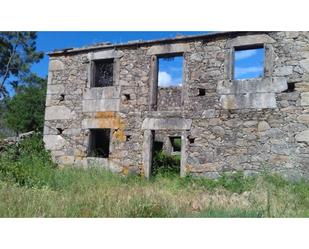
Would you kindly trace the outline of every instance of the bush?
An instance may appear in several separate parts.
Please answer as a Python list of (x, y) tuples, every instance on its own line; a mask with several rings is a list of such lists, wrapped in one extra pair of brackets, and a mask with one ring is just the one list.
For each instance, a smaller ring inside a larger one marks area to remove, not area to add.
[(230, 174), (223, 174), (218, 180), (219, 185), (223, 186), (223, 187), (232, 192), (239, 193), (250, 190), (254, 185), (255, 181), (255, 179), (252, 175), (252, 177), (245, 177), (243, 172), (241, 171), (238, 172)]
[(169, 155), (162, 151), (158, 151), (154, 153), (153, 160), (153, 166), (152, 164), (153, 170), (153, 174), (155, 175), (159, 174), (164, 175), (175, 175), (175, 174), (179, 175), (180, 171), (180, 156), (178, 155)]
[(54, 180), (55, 170), (55, 165), (52, 161), (49, 153), (45, 150), (43, 141), (41, 135), (37, 134), (30, 138), (26, 138), (19, 143), (14, 145), (7, 146), (0, 154), (0, 179), (8, 181), (13, 181), (17, 183), (21, 186), (25, 186), (32, 187), (36, 186), (39, 187), (50, 184)]
[(18, 133), (24, 132), (33, 131), (33, 130), (43, 132), (44, 117), (46, 94), (46, 79), (43, 79), (36, 76), (31, 80), (32, 82), (26, 86), (19, 87), (18, 91), (13, 97), (5, 99), (5, 108), (2, 117), (4, 121), (6, 127)]

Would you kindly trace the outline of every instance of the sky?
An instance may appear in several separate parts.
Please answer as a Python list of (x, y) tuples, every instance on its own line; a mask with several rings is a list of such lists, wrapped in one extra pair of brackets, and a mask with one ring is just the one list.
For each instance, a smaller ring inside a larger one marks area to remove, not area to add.
[(264, 65), (264, 48), (260, 48), (256, 49), (252, 49), (237, 51), (235, 51), (234, 72), (234, 79), (240, 79), (255, 78), (260, 77), (263, 75)]
[[(37, 51), (50, 52), (56, 49), (69, 48), (74, 47), (76, 48), (84, 46), (102, 42), (121, 43), (125, 43), (132, 40), (151, 40), (156, 39), (171, 38), (177, 35), (191, 35), (204, 34), (208, 32), (202, 31), (196, 32), (192, 31), (190, 32), (38, 32), (37, 43)], [(46, 77), (48, 70), (48, 57), (46, 54), (43, 59), (39, 63), (32, 66), (32, 70), (42, 77)], [(171, 75), (172, 79), (177, 78), (176, 72)]]
[(181, 56), (176, 56), (178, 57), (166, 58), (159, 58), (159, 68), (158, 81), (158, 85), (162, 87), (173, 86), (181, 86), (182, 84), (183, 63), (183, 57)]
[[(37, 50), (47, 53), (57, 49), (77, 47), (80, 47), (102, 42), (121, 43), (125, 43), (132, 40), (149, 40), (175, 37), (177, 35), (195, 35), (208, 33), (207, 31), (175, 32), (129, 32), (124, 32), (38, 32), (37, 43)], [(238, 51), (235, 52), (235, 79), (255, 78), (261, 75), (263, 70), (263, 49), (250, 49), (252, 50)], [(159, 86), (176, 86), (182, 84), (182, 57), (177, 57), (173, 60), (159, 59)], [(40, 76), (45, 77), (48, 71), (48, 56), (45, 54), (43, 59), (39, 63), (32, 65), (32, 70)]]

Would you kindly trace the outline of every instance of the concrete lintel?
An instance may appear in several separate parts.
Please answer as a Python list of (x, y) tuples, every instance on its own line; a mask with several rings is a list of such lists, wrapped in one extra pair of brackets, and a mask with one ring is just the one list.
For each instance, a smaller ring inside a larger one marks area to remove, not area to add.
[(162, 119), (156, 118), (147, 118), (143, 121), (142, 128), (144, 130), (170, 130), (168, 129), (175, 130), (190, 130), (192, 122), (192, 120), (191, 119), (177, 118), (160, 118)]
[(220, 100), (221, 105), (223, 109), (253, 109), (272, 108), (276, 108), (277, 106), (276, 102), (275, 93), (246, 93), (248, 94), (225, 95), (221, 95)]
[(239, 36), (235, 38), (228, 40), (226, 44), (226, 48), (229, 48), (243, 46), (248, 46), (257, 44), (274, 43), (276, 41), (269, 36), (265, 34), (255, 34), (257, 35), (253, 35)]
[(189, 44), (181, 44), (176, 43), (178, 44), (169, 44), (159, 45), (155, 45), (149, 48), (148, 52), (147, 50), (147, 55), (153, 55), (168, 54), (179, 53), (183, 53), (189, 50)]

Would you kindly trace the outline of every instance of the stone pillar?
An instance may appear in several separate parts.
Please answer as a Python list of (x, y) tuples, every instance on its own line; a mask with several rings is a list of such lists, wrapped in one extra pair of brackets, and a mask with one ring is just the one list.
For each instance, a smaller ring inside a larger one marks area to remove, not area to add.
[(157, 97), (158, 79), (158, 61), (157, 56), (153, 55), (152, 57), (151, 55), (151, 60), (150, 71), (151, 69), (150, 76), (150, 88), (149, 105), (149, 110), (152, 111), (156, 111), (157, 109)]
[(149, 178), (151, 174), (152, 159), (153, 151), (153, 147), (154, 131), (150, 130), (146, 130), (144, 131), (143, 148), (143, 158), (144, 172), (144, 176), (147, 178)]
[(187, 158), (188, 154), (187, 152), (188, 138), (187, 140), (188, 135), (188, 131), (183, 131), (181, 137), (181, 157), (180, 172), (180, 176), (183, 177), (186, 175), (186, 170)]

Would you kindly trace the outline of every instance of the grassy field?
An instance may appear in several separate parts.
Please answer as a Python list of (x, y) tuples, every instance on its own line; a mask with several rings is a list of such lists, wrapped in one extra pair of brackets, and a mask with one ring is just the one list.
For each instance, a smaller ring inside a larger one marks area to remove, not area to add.
[(278, 177), (268, 176), (262, 176), (255, 178), (243, 178), (239, 173), (237, 184), (229, 178), (217, 181), (190, 179), (181, 179), (171, 176), (159, 176), (149, 182), (138, 177), (121, 177), (109, 172), (94, 168), (88, 170), (68, 168), (68, 169), (55, 170), (55, 175), (52, 181), (47, 185), (39, 187), (33, 187), (21, 186), (12, 182), (0, 182), (0, 217), (7, 217), (309, 217), (308, 182), (291, 183), (287, 182)]
[(40, 140), (32, 141), (26, 141), (16, 147), (9, 148), (7, 151), (0, 153), (0, 217), (7, 217), (309, 217), (309, 183), (305, 181), (295, 182), (290, 182), (276, 176), (265, 173), (255, 177), (244, 177), (241, 172), (231, 175), (225, 175), (216, 180), (181, 178), (172, 174), (158, 175), (148, 181), (137, 176), (123, 177), (95, 167), (90, 169), (73, 168), (57, 169), (51, 162), (48, 154), (43, 150)]

